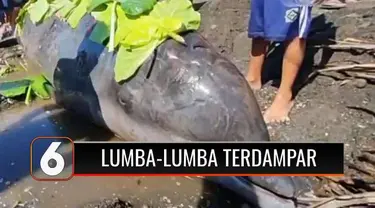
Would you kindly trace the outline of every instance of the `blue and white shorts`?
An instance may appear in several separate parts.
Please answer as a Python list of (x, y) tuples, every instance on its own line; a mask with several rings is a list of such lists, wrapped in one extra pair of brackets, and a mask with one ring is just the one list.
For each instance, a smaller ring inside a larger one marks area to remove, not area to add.
[(298, 37), (302, 38), (306, 38), (308, 34), (311, 22), (311, 7), (307, 6), (294, 7), (286, 6), (283, 2), (283, 0), (251, 0), (251, 9), (249, 25), (248, 30), (248, 36), (252, 38), (259, 37), (265, 38), (270, 41), (281, 41), (290, 40)]

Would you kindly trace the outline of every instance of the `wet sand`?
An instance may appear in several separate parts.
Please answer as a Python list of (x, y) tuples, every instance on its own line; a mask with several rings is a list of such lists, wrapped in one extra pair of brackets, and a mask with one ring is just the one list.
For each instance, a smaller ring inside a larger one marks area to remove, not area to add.
[(0, 112), (0, 207), (14, 207), (18, 203), (27, 203), (29, 207), (51, 208), (49, 207), (81, 207), (104, 199), (117, 197), (130, 203), (135, 207), (239, 207), (243, 204), (242, 200), (237, 199), (233, 194), (214, 185), (201, 178), (181, 177), (75, 177), (69, 181), (63, 182), (37, 182), (29, 175), (29, 159), (30, 143), (35, 137), (44, 136), (66, 136), (78, 141), (116, 141), (121, 140), (106, 130), (96, 126), (78, 116), (55, 105), (50, 101), (36, 101), (30, 107), (23, 106)]

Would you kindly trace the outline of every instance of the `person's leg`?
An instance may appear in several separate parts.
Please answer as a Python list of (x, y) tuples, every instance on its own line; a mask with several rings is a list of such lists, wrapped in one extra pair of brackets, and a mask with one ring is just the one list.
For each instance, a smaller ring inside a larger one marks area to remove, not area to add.
[(250, 58), (248, 66), (248, 73), (246, 78), (250, 86), (253, 90), (258, 90), (260, 89), (262, 84), (261, 81), (261, 75), (265, 58), (269, 42), (263, 38), (254, 38), (252, 41), (252, 48), (250, 54)]
[(276, 122), (280, 122), (289, 120), (289, 113), (293, 105), (293, 86), (304, 57), (306, 44), (306, 39), (311, 20), (311, 8), (304, 7), (302, 8), (284, 8), (284, 24), (278, 24), (280, 27), (276, 31), (277, 27), (270, 28), (266, 33), (274, 35), (276, 39), (282, 40), (283, 38), (286, 46), (286, 50), (284, 56), (282, 66), (282, 80), (276, 96), (273, 102), (264, 115), (265, 123)]
[(272, 122), (280, 122), (290, 120), (288, 115), (293, 105), (293, 96), (292, 92), (294, 83), (303, 60), (305, 52), (306, 43), (305, 39), (297, 37), (291, 41), (286, 42), (286, 49), (283, 60), (282, 69), (282, 78), (281, 83), (276, 96), (271, 106), (267, 110), (264, 115), (264, 118), (267, 123)]
[(250, 53), (250, 58), (248, 66), (248, 72), (246, 78), (250, 86), (253, 90), (257, 90), (261, 88), (261, 73), (268, 45), (268, 41), (263, 38), (264, 36), (264, 0), (251, 0), (251, 12), (249, 24), (248, 35), (252, 40), (252, 47)]

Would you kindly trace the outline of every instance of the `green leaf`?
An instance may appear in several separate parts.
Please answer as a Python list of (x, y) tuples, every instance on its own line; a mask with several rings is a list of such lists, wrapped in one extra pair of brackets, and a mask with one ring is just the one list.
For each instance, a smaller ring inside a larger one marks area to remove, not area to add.
[(120, 22), (116, 34), (116, 44), (120, 41), (121, 46), (117, 56), (115, 68), (115, 81), (121, 81), (130, 78), (150, 55), (155, 48), (167, 38), (171, 37), (177, 41), (183, 43), (185, 42), (183, 38), (178, 33), (183, 31), (197, 29), (200, 23), (200, 16), (198, 12), (194, 11), (190, 0), (165, 0), (157, 3), (149, 14), (132, 19), (118, 11), (118, 18)]
[(54, 15), (68, 3), (66, 2), (70, 0), (58, 0), (60, 1), (55, 1), (51, 3), (47, 13), (44, 15), (43, 20), (44, 21)]
[(116, 0), (112, 6), (111, 14), (110, 31), (110, 36), (108, 45), (109, 50), (108, 50), (109, 52), (113, 52), (115, 48), (114, 45), (114, 41), (116, 28), (117, 20), (116, 10), (118, 2)]
[(128, 18), (123, 10), (120, 6), (117, 6), (116, 10), (117, 18), (117, 29), (115, 33), (115, 38), (114, 47), (117, 47), (121, 40), (122, 41), (131, 31), (131, 27), (132, 29), (133, 24), (136, 20)]
[(48, 82), (43, 75), (39, 75), (41, 76), (37, 76), (30, 79), (32, 81), (31, 86), (30, 86), (33, 91), (39, 98), (44, 99), (49, 99), (50, 97), (49, 93), (46, 87), (46, 86), (48, 83)]
[(163, 29), (167, 31), (179, 31), (181, 29), (182, 25), (183, 22), (179, 19), (172, 17), (164, 17), (166, 18), (161, 18), (160, 21), (159, 26)]
[(88, 6), (87, 11), (90, 12), (97, 8), (98, 7), (102, 5), (111, 1), (113, 0), (92, 0), (90, 4)]
[[(155, 48), (161, 43), (170, 37), (179, 42), (184, 43), (184, 39), (178, 33), (188, 30), (195, 30), (199, 28), (201, 19), (200, 14), (193, 9), (192, 4), (190, 0), (165, 0), (161, 1), (153, 0), (37, 0), (37, 2), (30, 4), (29, 13), (38, 11), (39, 16), (34, 14), (33, 20), (45, 19), (57, 12), (59, 16), (66, 19), (72, 28), (76, 28), (85, 14), (90, 13), (98, 21), (94, 29), (89, 38), (96, 42), (101, 43), (110, 36), (111, 50), (120, 45), (116, 58), (115, 73), (115, 80), (120, 81), (130, 78), (150, 55)], [(44, 14), (40, 15), (41, 12), (36, 9), (44, 8)], [(46, 95), (45, 91), (42, 90), (40, 95)], [(116, 16), (115, 21), (111, 21), (112, 16)], [(46, 4), (41, 3), (47, 1), (51, 2)], [(121, 5), (116, 6), (118, 1)], [(111, 26), (112, 22), (116, 27)]]
[(52, 7), (55, 12), (56, 12), (62, 9), (68, 5), (72, 4), (73, 3), (69, 0), (55, 0), (57, 1), (53, 1), (50, 5), (51, 9)]
[(110, 36), (110, 27), (111, 19), (112, 7), (113, 3), (110, 3), (104, 11), (99, 12), (95, 12), (95, 18), (97, 22), (91, 34), (90, 35), (90, 39), (98, 43), (103, 43), (104, 40)]
[(68, 22), (72, 28), (76, 28), (80, 22), (81, 19), (85, 16), (87, 12), (87, 8), (90, 3), (90, 0), (81, 0), (77, 7), (75, 8), (69, 16), (67, 22), (68, 20)]
[(115, 80), (118, 82), (125, 80), (126, 80), (131, 77), (151, 54), (160, 42), (159, 40), (155, 40), (150, 43), (141, 47), (137, 48), (131, 50), (124, 47), (120, 47), (119, 51), (118, 51), (116, 60), (115, 69)]
[(57, 12), (60, 17), (67, 18), (68, 16), (71, 12), (76, 6), (73, 2), (69, 1), (67, 2), (66, 2), (63, 8)]
[(44, 21), (48, 19), (52, 16), (54, 15), (57, 10), (54, 8), (50, 7), (47, 12), (43, 17), (42, 20)]
[(105, 39), (109, 37), (109, 30), (110, 30), (106, 24), (102, 22), (97, 22), (89, 38), (93, 41), (101, 44), (103, 43)]
[(178, 33), (187, 30), (198, 29), (200, 22), (200, 14), (194, 10), (190, 1), (188, 0), (164, 0), (156, 4), (150, 14), (142, 16), (136, 19), (132, 25), (130, 25), (131, 29), (127, 32), (126, 36), (122, 36), (124, 39), (120, 42), (124, 47), (130, 48), (142, 46), (155, 39), (164, 40), (169, 37), (171, 37), (177, 41), (184, 43), (184, 39), (176, 33)]
[(120, 1), (122, 7), (126, 14), (134, 16), (136, 16), (151, 10), (154, 6), (156, 4), (157, 0), (119, 0), (119, 3)]
[(37, 0), (29, 9), (28, 11), (30, 16), (31, 21), (35, 24), (39, 23), (40, 20), (42, 20), (43, 16), (47, 13), (49, 8), (49, 3), (46, 1), (48, 0)]
[(171, 37), (178, 42), (182, 43), (186, 43), (185, 42), (184, 38), (176, 33), (169, 33), (170, 38)]
[(31, 101), (32, 88), (29, 86), (27, 89), (25, 101), (26, 106), (27, 105), (29, 105)]
[(40, 76), (36, 76), (28, 78), (8, 82), (0, 83), (0, 94), (1, 94), (7, 97), (14, 97), (22, 95), (26, 93), (25, 103), (28, 105), (29, 104), (31, 100), (31, 96), (32, 92), (40, 98), (45, 99), (49, 99), (50, 97), (50, 92), (48, 88), (47, 89), (47, 84), (49, 83), (43, 75), (38, 75)]
[(29, 86), (31, 82), (30, 80), (17, 80), (15, 81), (0, 83), (0, 94), (1, 94), (6, 97), (14, 97), (19, 96), (23, 94), (25, 94), (26, 90)]
[(192, 4), (190, 0), (163, 0), (165, 1), (158, 2), (150, 13), (149, 15), (156, 18), (160, 18), (162, 19), (168, 17), (169, 17), (180, 20), (183, 24), (184, 26), (184, 30), (196, 30), (199, 28), (201, 19), (200, 14), (193, 9)]
[[(147, 16), (142, 16), (141, 18), (137, 19), (136, 23), (132, 28), (134, 28), (131, 32), (129, 32), (125, 38), (121, 42), (122, 45), (128, 48), (132, 48), (133, 46), (137, 47), (142, 46), (147, 44), (155, 39), (159, 39), (156, 35), (158, 31), (159, 28), (157, 23), (154, 19)], [(136, 25), (136, 29), (135, 29), (135, 25)]]

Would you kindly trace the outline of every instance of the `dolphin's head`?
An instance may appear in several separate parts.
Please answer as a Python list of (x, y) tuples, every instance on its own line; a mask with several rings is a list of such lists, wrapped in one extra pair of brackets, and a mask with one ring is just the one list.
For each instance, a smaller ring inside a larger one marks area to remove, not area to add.
[(137, 75), (129, 81), (122, 84), (119, 95), (120, 102), (129, 115), (135, 118), (154, 123), (160, 127), (190, 140), (207, 141), (269, 141), (268, 133), (255, 97), (244, 77), (232, 62), (221, 55), (201, 36), (197, 33), (192, 32), (184, 35), (186, 44), (181, 44), (173, 40), (168, 40), (158, 47), (155, 52), (140, 69)]

